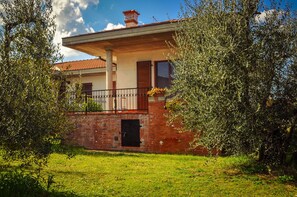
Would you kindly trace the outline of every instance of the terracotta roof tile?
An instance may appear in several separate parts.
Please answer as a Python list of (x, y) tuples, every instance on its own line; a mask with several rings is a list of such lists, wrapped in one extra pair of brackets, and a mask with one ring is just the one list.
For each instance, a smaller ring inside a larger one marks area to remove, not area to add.
[[(101, 68), (105, 68), (106, 66), (106, 61), (98, 58), (95, 59), (81, 60), (76, 61), (72, 61), (60, 63), (55, 64), (55, 66), (59, 68), (62, 71), (70, 71), (81, 70), (90, 69)], [(113, 66), (115, 66), (114, 64)]]

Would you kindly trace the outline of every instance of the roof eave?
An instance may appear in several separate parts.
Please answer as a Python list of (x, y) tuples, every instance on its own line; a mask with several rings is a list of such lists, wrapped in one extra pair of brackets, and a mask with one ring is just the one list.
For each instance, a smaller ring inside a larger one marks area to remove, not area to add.
[(110, 40), (117, 39), (124, 39), (126, 38), (140, 36), (154, 34), (169, 32), (173, 32), (176, 31), (177, 24), (176, 22), (178, 21), (172, 21), (170, 22), (153, 24), (149, 25), (137, 26), (138, 27), (125, 28), (113, 30), (87, 34), (80, 35), (62, 38), (62, 45), (67, 47), (68, 46), (86, 43), (93, 42)]

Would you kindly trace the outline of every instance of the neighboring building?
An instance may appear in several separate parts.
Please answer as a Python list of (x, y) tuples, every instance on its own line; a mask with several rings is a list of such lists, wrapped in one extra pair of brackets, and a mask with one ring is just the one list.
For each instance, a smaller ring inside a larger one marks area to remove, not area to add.
[[(91, 149), (118, 150), (127, 150), (151, 152), (164, 152), (179, 153), (194, 152), (190, 148), (189, 144), (193, 139), (193, 134), (189, 132), (185, 133), (180, 133), (172, 126), (167, 126), (165, 115), (167, 112), (164, 108), (165, 99), (163, 95), (157, 98), (148, 98), (147, 91), (153, 87), (163, 88), (170, 87), (172, 74), (172, 67), (168, 60), (169, 50), (168, 43), (174, 44), (173, 36), (175, 32), (177, 24), (176, 20), (162, 22), (143, 25), (138, 25), (138, 12), (134, 10), (124, 11), (126, 28), (111, 30), (63, 38), (63, 46), (64, 46), (101, 58), (94, 60), (90, 60), (64, 63), (56, 66), (67, 72), (70, 78), (77, 79), (80, 77), (82, 84), (92, 84), (92, 98), (98, 103), (102, 103), (104, 111), (95, 113), (79, 114), (75, 113), (70, 116), (76, 124), (76, 129), (69, 137), (75, 143)], [(96, 60), (102, 67), (93, 67), (89, 65)], [(71, 67), (67, 70), (68, 63)]]
[[(55, 65), (59, 70), (63, 72), (64, 76), (66, 76), (66, 80), (68, 84), (73, 83), (81, 83), (83, 91), (86, 91), (101, 90), (105, 89), (106, 84), (105, 83), (105, 79), (106, 61), (102, 59), (98, 58), (94, 59), (82, 60), (77, 61), (73, 61), (58, 63)], [(113, 64), (113, 73), (114, 77), (113, 78), (115, 79), (116, 64)], [(115, 81), (113, 81), (113, 84), (115, 84)], [(115, 88), (117, 87), (112, 87)]]

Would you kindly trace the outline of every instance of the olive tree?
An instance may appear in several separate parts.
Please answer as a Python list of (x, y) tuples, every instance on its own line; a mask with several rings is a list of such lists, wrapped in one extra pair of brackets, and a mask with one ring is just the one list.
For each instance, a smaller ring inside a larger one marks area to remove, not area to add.
[(23, 159), (26, 161), (43, 161), (51, 152), (53, 144), (57, 143), (63, 133), (68, 127), (63, 108), (63, 102), (58, 101), (58, 84), (53, 77), (53, 63), (57, 61), (60, 57), (58, 49), (52, 42), (55, 31), (55, 26), (53, 18), (51, 0), (3, 0), (0, 5), (1, 36), (0, 39), (0, 117), (0, 147), (4, 150), (6, 158), (12, 158)]
[(176, 43), (173, 47), (174, 77), (173, 86), (169, 93), (177, 104), (171, 111), (170, 120), (182, 119), (184, 129), (194, 131), (197, 135), (196, 143), (204, 146), (211, 150), (215, 149), (226, 154), (243, 154), (258, 153), (260, 161), (266, 164), (280, 165), (293, 160), (297, 153), (297, 135), (296, 131), (297, 109), (297, 42), (296, 15), (281, 3), (270, 2), (269, 6), (259, 0), (202, 0), (198, 1), (185, 1), (185, 5), (182, 9), (182, 18), (179, 22), (177, 32), (174, 38)]

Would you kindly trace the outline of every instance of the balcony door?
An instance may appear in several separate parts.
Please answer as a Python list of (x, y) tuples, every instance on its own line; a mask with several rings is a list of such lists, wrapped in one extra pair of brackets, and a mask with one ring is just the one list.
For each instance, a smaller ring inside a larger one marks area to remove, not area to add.
[(137, 62), (137, 86), (138, 90), (137, 95), (137, 105), (139, 110), (142, 110), (147, 109), (148, 103), (147, 97), (146, 92), (147, 94), (147, 88), (151, 87), (151, 61), (140, 61), (142, 62)]

